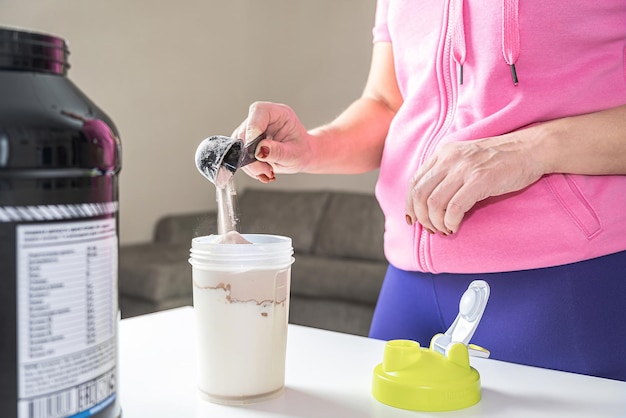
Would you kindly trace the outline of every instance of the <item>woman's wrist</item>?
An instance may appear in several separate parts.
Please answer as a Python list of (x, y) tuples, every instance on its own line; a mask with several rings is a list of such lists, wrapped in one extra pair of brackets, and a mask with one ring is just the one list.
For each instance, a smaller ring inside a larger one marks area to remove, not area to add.
[(546, 173), (556, 173), (594, 175), (626, 174), (626, 105), (597, 112), (557, 119), (536, 125), (537, 131), (532, 134), (536, 136), (537, 156), (543, 161)]

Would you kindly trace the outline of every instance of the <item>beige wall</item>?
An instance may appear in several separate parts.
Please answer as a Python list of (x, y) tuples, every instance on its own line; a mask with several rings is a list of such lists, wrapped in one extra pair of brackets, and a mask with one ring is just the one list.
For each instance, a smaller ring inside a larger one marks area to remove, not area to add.
[[(184, 0), (178, 1), (132, 0), (0, 0), (0, 24), (56, 34), (68, 39), (70, 47), (70, 78), (116, 122), (123, 144), (123, 167), (121, 177), (121, 243), (130, 243), (150, 240), (154, 222), (164, 214), (196, 211), (215, 207), (215, 188), (198, 174), (193, 163), (193, 154), (198, 143), (205, 137), (216, 134), (229, 135), (245, 116), (249, 104), (256, 100), (271, 100), (291, 104), (307, 127), (328, 121), (360, 94), (366, 78), (369, 64), (375, 0)], [(339, 189), (372, 192), (376, 173), (357, 176), (322, 176), (302, 175), (282, 176), (268, 188)], [(265, 187), (239, 173), (237, 187)]]

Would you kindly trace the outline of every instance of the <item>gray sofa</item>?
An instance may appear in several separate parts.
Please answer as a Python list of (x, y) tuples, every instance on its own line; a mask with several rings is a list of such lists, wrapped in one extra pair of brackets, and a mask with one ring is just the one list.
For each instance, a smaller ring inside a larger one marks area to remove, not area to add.
[[(378, 295), (387, 266), (383, 253), (383, 217), (374, 195), (340, 192), (312, 191), (280, 191), (265, 189), (249, 189), (239, 193), (240, 230), (245, 233), (264, 233), (288, 236), (293, 240), (295, 262), (292, 267), (290, 318), (291, 323), (361, 335), (367, 334)], [(127, 317), (192, 304), (191, 268), (187, 261), (191, 237), (216, 233), (217, 216), (215, 211), (189, 214), (166, 216), (157, 222), (152, 243), (121, 246), (119, 257), (119, 288), (122, 316)]]

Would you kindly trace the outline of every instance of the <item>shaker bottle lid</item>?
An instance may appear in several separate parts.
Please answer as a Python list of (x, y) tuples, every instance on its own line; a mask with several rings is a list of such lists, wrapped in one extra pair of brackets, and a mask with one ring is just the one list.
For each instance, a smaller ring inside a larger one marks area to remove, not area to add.
[(480, 320), (489, 296), (489, 286), (485, 281), (473, 281), (462, 297), (459, 306), (459, 313), (455, 321), (445, 334), (438, 334), (433, 337), (429, 348), (422, 348), (418, 342), (410, 340), (392, 340), (385, 345), (383, 362), (375, 367), (372, 384), (372, 395), (380, 402), (399, 408), (418, 411), (448, 411), (466, 408), (479, 402), (481, 395), (480, 375), (477, 370), (470, 366), (469, 356), (488, 357), (489, 352), (482, 348), (468, 343)]
[(52, 35), (2, 27), (0, 27), (0, 70), (27, 71), (41, 72), (62, 75), (66, 75), (70, 66), (68, 62), (69, 49), (64, 39)]

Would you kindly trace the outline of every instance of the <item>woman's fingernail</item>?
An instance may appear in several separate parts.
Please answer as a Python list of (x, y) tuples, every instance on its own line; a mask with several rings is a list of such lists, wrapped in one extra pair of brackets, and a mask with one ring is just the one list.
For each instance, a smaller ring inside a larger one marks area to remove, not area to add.
[(426, 231), (430, 234), (435, 234), (435, 233), (434, 231), (430, 229), (425, 227)]
[(258, 151), (257, 154), (257, 158), (266, 159), (269, 155), (270, 152), (269, 147), (265, 146), (261, 146)]
[(411, 216), (408, 214), (406, 214), (405, 220), (406, 218), (406, 223), (411, 226), (412, 224), (413, 226), (413, 222)]
[(262, 182), (262, 183), (266, 183), (270, 182), (271, 179), (265, 174), (260, 174), (256, 176), (258, 180)]

